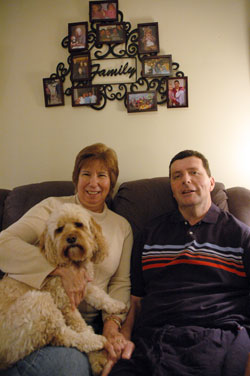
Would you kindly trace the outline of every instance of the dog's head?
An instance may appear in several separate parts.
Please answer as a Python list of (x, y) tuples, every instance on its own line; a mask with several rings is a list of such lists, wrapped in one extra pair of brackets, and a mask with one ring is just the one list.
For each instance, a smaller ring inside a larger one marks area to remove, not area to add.
[(46, 228), (41, 237), (40, 242), (40, 247), (42, 252), (49, 262), (54, 265), (64, 265), (72, 263), (79, 264), (88, 261), (96, 263), (101, 262), (107, 255), (107, 246), (101, 228), (86, 210), (80, 206), (75, 204), (64, 204), (58, 209), (52, 212), (47, 222)]

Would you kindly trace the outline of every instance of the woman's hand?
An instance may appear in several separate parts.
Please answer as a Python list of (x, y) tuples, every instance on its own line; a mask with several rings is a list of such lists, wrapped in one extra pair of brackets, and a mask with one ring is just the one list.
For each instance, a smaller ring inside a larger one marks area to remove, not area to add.
[(66, 293), (69, 297), (72, 309), (73, 310), (77, 307), (84, 298), (85, 290), (87, 283), (91, 281), (88, 274), (84, 268), (78, 268), (74, 266), (67, 267), (59, 267), (54, 270), (51, 274), (60, 276), (62, 280), (62, 283)]
[(104, 322), (103, 334), (107, 339), (109, 345), (105, 348), (108, 353), (108, 361), (103, 370), (102, 376), (107, 376), (111, 370), (114, 364), (121, 358), (126, 359), (130, 358), (135, 347), (134, 343), (127, 339), (125, 337), (119, 330), (118, 326), (113, 320), (108, 320)]
[(133, 342), (129, 340), (124, 340), (127, 342), (124, 342), (119, 357), (117, 357), (117, 353), (115, 357), (112, 357), (111, 358), (109, 349), (107, 347), (106, 350), (108, 351), (109, 357), (108, 355), (108, 360), (102, 372), (101, 376), (108, 376), (115, 363), (121, 358), (124, 359), (130, 359), (135, 347), (134, 343)]

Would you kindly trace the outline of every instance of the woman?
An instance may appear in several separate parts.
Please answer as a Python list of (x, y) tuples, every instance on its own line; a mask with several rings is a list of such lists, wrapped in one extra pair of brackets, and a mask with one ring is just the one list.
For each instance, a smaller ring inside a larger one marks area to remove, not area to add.
[[(123, 301), (128, 305), (130, 293), (130, 259), (132, 243), (132, 230), (126, 219), (108, 209), (105, 200), (111, 196), (117, 180), (119, 171), (116, 153), (103, 144), (98, 143), (87, 147), (80, 151), (76, 158), (73, 173), (73, 181), (76, 193), (74, 196), (60, 197), (51, 197), (44, 200), (32, 208), (18, 221), (0, 234), (0, 268), (11, 277), (39, 289), (50, 274), (59, 275), (62, 279), (63, 285), (70, 299), (73, 310), (77, 305), (86, 320), (96, 328), (98, 317), (98, 312), (82, 300), (84, 296), (84, 288), (89, 278), (84, 272), (74, 268), (65, 268), (61, 267), (53, 270), (53, 266), (49, 264), (41, 254), (38, 248), (39, 238), (45, 228), (45, 224), (52, 210), (65, 203), (75, 203), (84, 207), (91, 212), (93, 217), (101, 226), (109, 246), (109, 255), (102, 263), (97, 265), (95, 271), (95, 282), (113, 297)], [(33, 353), (19, 362), (12, 368), (0, 374), (8, 376), (20, 375), (35, 376), (65, 376), (87, 376), (91, 374), (87, 357), (76, 349), (59, 347), (47, 346)], [(110, 316), (102, 312), (103, 333), (109, 341), (107, 347), (111, 357), (115, 359), (120, 356), (128, 341), (119, 331), (121, 324), (125, 319), (124, 315)]]

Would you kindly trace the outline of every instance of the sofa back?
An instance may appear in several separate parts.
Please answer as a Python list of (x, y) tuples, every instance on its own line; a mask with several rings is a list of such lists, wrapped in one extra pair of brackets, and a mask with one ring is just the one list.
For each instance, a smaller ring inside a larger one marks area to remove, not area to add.
[[(113, 200), (112, 210), (125, 217), (130, 223), (132, 227), (135, 238), (137, 235), (149, 221), (156, 217), (165, 213), (173, 211), (176, 207), (176, 202), (172, 195), (170, 184), (170, 179), (167, 177), (156, 177), (158, 178), (143, 179), (122, 183), (119, 189)], [(224, 185), (221, 183), (217, 182), (211, 195), (213, 202), (223, 210), (228, 210), (227, 196)], [(250, 206), (249, 208), (249, 217), (250, 215)]]
[(74, 194), (74, 184), (70, 181), (49, 181), (45, 182), (20, 186), (15, 188), (11, 191), (9, 191), (3, 205), (2, 220), (2, 229), (6, 228), (16, 221), (32, 207), (44, 199), (52, 196), (56, 197), (61, 196), (68, 196)]
[[(125, 217), (130, 222), (135, 236), (141, 230), (148, 221), (162, 214), (173, 210), (176, 204), (171, 192), (169, 177), (156, 177), (158, 178), (143, 179), (122, 183), (112, 201), (107, 204), (112, 210)], [(0, 225), (2, 221), (2, 229), (6, 228), (11, 224), (18, 220), (24, 213), (37, 203), (46, 198), (52, 196), (65, 196), (74, 194), (74, 187), (72, 181), (51, 181), (26, 185), (15, 188), (11, 191), (5, 190), (0, 190)], [(231, 188), (226, 190), (222, 183), (216, 182), (214, 191), (212, 193), (212, 199), (214, 203), (224, 210), (228, 210), (239, 219), (250, 226), (250, 190), (240, 187)]]

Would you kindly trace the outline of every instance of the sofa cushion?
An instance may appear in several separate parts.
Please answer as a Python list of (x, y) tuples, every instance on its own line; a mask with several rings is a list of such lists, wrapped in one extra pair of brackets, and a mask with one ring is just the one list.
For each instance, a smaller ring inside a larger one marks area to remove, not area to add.
[[(125, 217), (130, 222), (135, 237), (151, 219), (170, 211), (174, 210), (176, 207), (176, 202), (172, 195), (169, 178), (167, 177), (156, 177), (158, 178), (144, 179), (122, 183), (113, 201), (112, 209), (119, 214)], [(214, 190), (212, 193), (212, 201), (223, 210), (228, 210), (227, 200), (227, 196), (222, 183), (216, 183)]]
[(44, 199), (51, 196), (68, 196), (74, 194), (74, 184), (70, 181), (52, 181), (46, 182), (39, 183), (20, 186), (12, 190), (8, 195), (5, 201), (4, 209), (4, 213), (2, 223), (2, 229), (6, 228), (10, 225), (16, 221), (26, 212), (33, 206)]
[(240, 220), (250, 226), (250, 193), (249, 189), (248, 189), (241, 187), (235, 187), (227, 189), (229, 211), (234, 215)]

